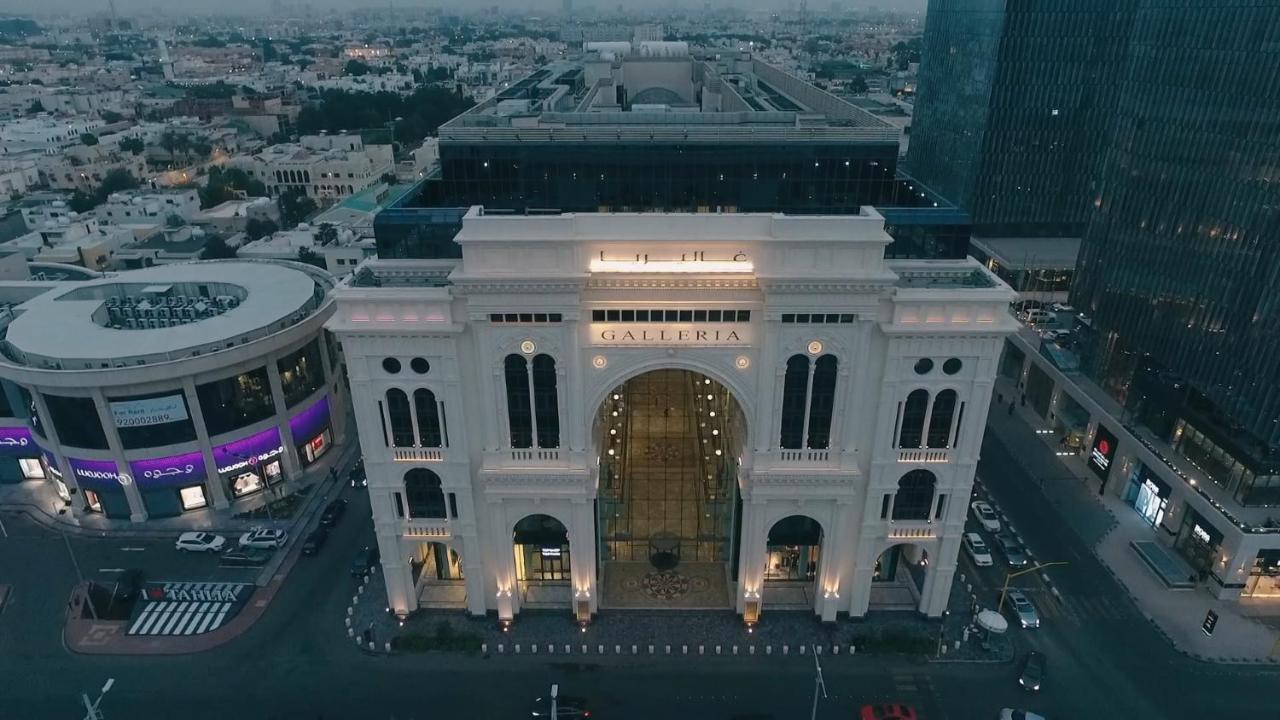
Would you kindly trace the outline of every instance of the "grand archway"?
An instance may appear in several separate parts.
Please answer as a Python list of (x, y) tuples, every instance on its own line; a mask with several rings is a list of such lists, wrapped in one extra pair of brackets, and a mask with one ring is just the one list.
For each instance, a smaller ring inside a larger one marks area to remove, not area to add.
[(738, 471), (745, 430), (743, 413), (727, 389), (714, 379), (690, 370), (660, 369), (633, 377), (612, 390), (600, 406), (594, 428), (601, 461), (597, 501), (600, 573), (604, 605), (610, 607), (724, 608), (730, 605), (729, 587), (735, 576), (741, 511), (738, 493)]
[(764, 607), (783, 609), (814, 609), (816, 597), (816, 580), (819, 572), (823, 533), (821, 525), (815, 519), (802, 515), (793, 515), (777, 520), (770, 529), (767, 537), (764, 576)]
[(929, 571), (930, 556), (925, 547), (911, 543), (899, 543), (886, 548), (877, 559), (873, 575), (869, 608), (873, 610), (920, 610), (926, 576)]

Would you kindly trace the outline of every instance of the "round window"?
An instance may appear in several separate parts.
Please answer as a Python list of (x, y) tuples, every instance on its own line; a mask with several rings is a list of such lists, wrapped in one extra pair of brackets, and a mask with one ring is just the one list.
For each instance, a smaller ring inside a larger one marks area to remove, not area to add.
[(389, 357), (382, 360), (382, 367), (387, 373), (394, 374), (399, 373), (401, 369), (401, 364), (399, 360), (395, 358)]
[(430, 364), (426, 359), (419, 357), (414, 357), (410, 363), (411, 369), (418, 374), (426, 374), (430, 368)]
[(914, 369), (917, 374), (923, 375), (928, 373), (934, 368), (934, 362), (928, 358), (921, 358), (914, 364)]
[(962, 361), (957, 358), (952, 358), (945, 361), (943, 365), (943, 372), (948, 375), (953, 375), (959, 372), (962, 367)]

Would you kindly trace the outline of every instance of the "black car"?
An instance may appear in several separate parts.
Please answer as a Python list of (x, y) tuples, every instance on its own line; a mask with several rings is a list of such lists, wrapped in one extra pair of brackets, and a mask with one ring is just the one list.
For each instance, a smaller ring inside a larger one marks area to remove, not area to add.
[(346, 511), (347, 504), (347, 500), (343, 499), (336, 499), (328, 504), (322, 514), (320, 520), (320, 525), (324, 527), (334, 527)]
[(1040, 652), (1032, 651), (1027, 654), (1022, 663), (1022, 669), (1018, 681), (1020, 686), (1026, 690), (1034, 692), (1040, 691), (1046, 675), (1046, 657)]
[(262, 549), (254, 548), (240, 548), (227, 551), (220, 557), (220, 565), (228, 567), (261, 567), (267, 563), (271, 556), (270, 552)]
[[(563, 695), (559, 695), (556, 700), (556, 718), (567, 720), (592, 717), (591, 711), (587, 709), (587, 702), (585, 698)], [(551, 697), (540, 697), (535, 700), (534, 708), (531, 714), (532, 718), (551, 718)]]
[(367, 477), (364, 465), (363, 459), (359, 459), (349, 472), (348, 477), (350, 486), (354, 488), (360, 488), (367, 487)]
[(322, 525), (312, 531), (305, 539), (301, 549), (301, 553), (308, 556), (315, 555), (326, 542), (329, 533), (328, 528)]
[(370, 570), (378, 564), (380, 560), (379, 550), (376, 546), (372, 547), (366, 546), (357, 553), (351, 564), (351, 573), (353, 577), (360, 578), (368, 574)]

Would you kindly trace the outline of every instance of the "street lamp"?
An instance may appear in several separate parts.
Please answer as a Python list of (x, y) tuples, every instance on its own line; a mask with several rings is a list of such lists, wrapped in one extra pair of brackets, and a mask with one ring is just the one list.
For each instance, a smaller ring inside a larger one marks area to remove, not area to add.
[[(86, 601), (89, 607), (91, 616), (95, 621), (99, 619), (97, 614), (91, 589), (91, 586), (86, 585), (81, 569), (72, 547), (66, 534), (60, 523), (55, 520), (55, 522), (58, 526), (58, 530), (66, 547), (76, 575), (77, 579), (79, 585), (85, 588), (85, 593)], [(57, 506), (55, 501), (53, 508), (56, 515)]]
[(823, 699), (827, 698), (827, 694), (823, 678), (821, 665), (816, 652), (813, 655), (816, 674), (811, 713), (811, 720), (816, 720), (816, 716), (820, 691)]
[(1048, 567), (1068, 564), (1068, 561), (1053, 561), (1055, 562), (1039, 563), (1031, 567), (1017, 572), (1007, 573), (1004, 584), (1001, 591), (997, 612), (1002, 612), (1003, 604), (1005, 600), (1010, 580), (1015, 577), (1042, 569)]
[(104, 716), (99, 708), (100, 704), (105, 696), (113, 686), (114, 682), (114, 678), (109, 678), (101, 689), (97, 699), (91, 702), (87, 693), (82, 693), (82, 699), (86, 712), (84, 720), (104, 720)]

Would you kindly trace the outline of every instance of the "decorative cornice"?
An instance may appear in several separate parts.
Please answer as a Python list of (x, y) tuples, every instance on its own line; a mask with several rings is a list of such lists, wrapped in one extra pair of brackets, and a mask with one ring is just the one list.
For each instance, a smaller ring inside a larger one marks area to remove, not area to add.
[(749, 277), (726, 278), (704, 277), (650, 277), (624, 276), (614, 277), (595, 275), (587, 282), (587, 287), (593, 289), (758, 289), (759, 284), (755, 278)]
[(534, 293), (547, 294), (580, 292), (585, 284), (580, 280), (558, 281), (553, 280), (535, 281), (523, 281), (517, 278), (497, 278), (490, 280), (458, 280), (451, 286), (454, 296), (465, 296), (471, 294), (496, 293)]

